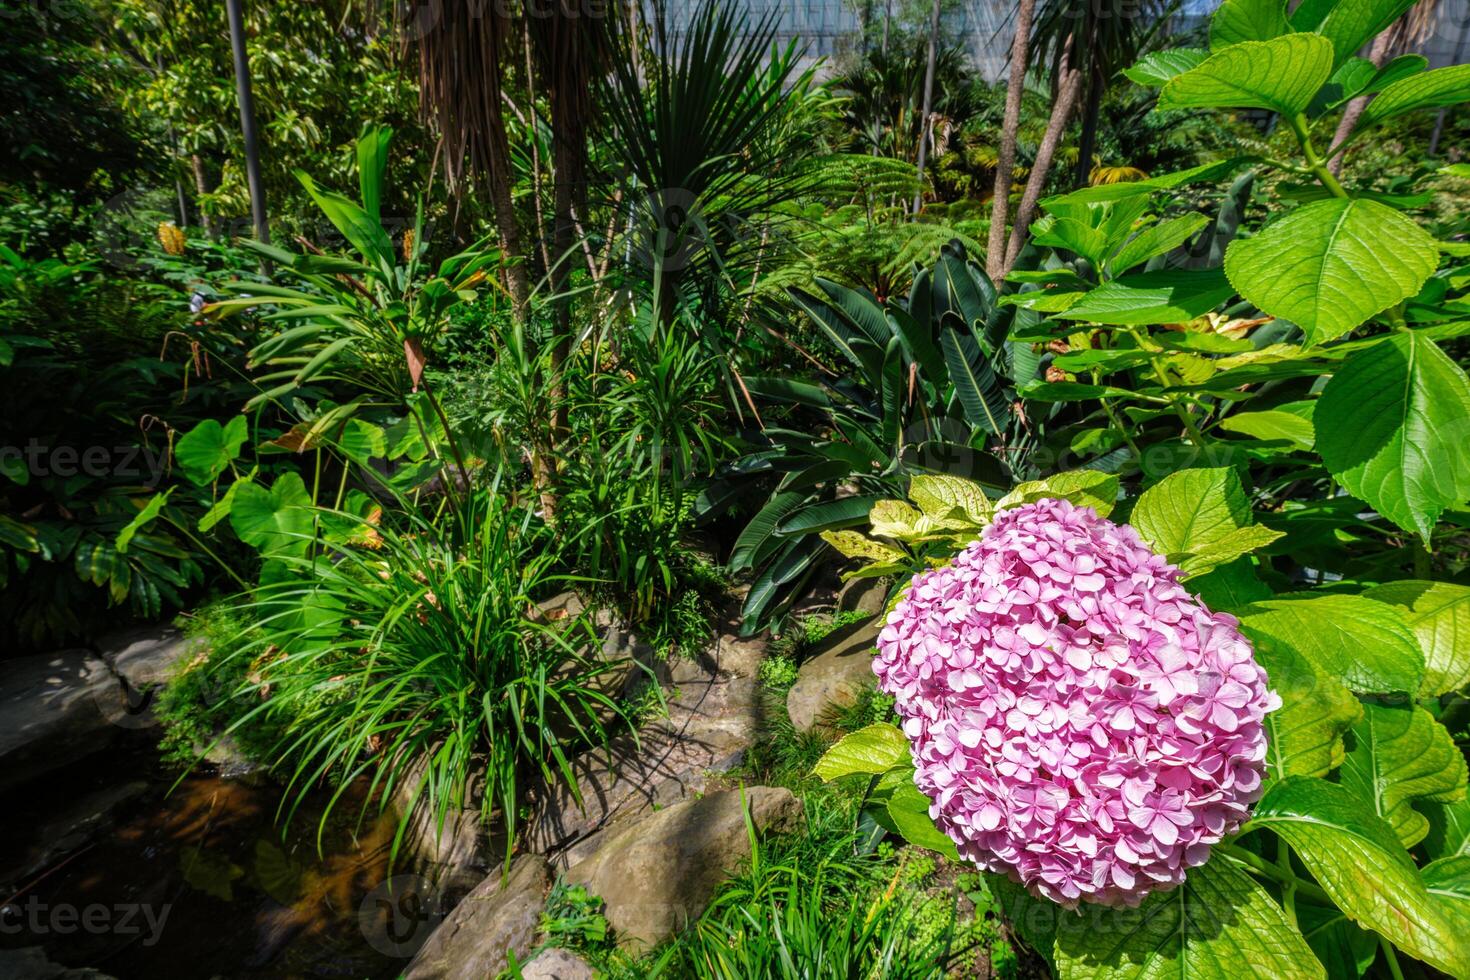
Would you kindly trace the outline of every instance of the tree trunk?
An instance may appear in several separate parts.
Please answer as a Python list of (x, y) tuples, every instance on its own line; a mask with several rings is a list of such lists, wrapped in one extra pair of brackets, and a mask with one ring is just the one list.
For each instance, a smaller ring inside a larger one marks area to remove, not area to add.
[(1010, 68), (1003, 126), (999, 148), (986, 262), (988, 275), (994, 280), (1000, 278), (1005, 262), (1006, 230), (1009, 208), (1009, 200), (1017, 149), (1021, 106), (1024, 90), (1030, 32), (1035, 0), (1020, 0), (1017, 10), (1016, 31), (1010, 53)]
[[(1368, 103), (1368, 96), (1359, 96), (1352, 99), (1346, 107), (1331, 142), (1329, 154), (1336, 153), (1349, 136)], [(1391, 25), (1376, 37), (1369, 51), (1368, 59), (1376, 66), (1381, 66), (1386, 56), (1393, 25)], [(1343, 166), (1345, 153), (1340, 153), (1329, 160), (1328, 168), (1334, 177), (1340, 177)]]
[(919, 144), (917, 159), (917, 175), (918, 185), (913, 203), (912, 213), (917, 215), (922, 205), (923, 186), (931, 126), (931, 111), (934, 80), (936, 66), (941, 7), (941, 0), (934, 0), (932, 8), (926, 70), (920, 123)]
[(204, 206), (202, 199), (210, 191), (203, 161), (198, 154), (191, 154), (190, 159), (195, 185), (201, 226), (208, 238), (215, 239), (217, 234), (212, 217)]
[(1084, 106), (1081, 131), (1079, 141), (1079, 154), (1074, 176), (1074, 186), (1079, 187), (1086, 186), (1090, 181), (1094, 159), (1097, 133), (1099, 124), (1100, 102), (1108, 81), (1095, 67), (1090, 74), (1087, 98)]
[[(1008, 243), (1005, 262), (1000, 273), (1002, 277), (1009, 272), (1017, 258), (1024, 242), (1056, 151), (1074, 108), (1081, 85), (1081, 73), (1077, 68), (1065, 67), (1058, 82), (1057, 94), (1045, 133), (1027, 181)], [(1070, 66), (1070, 58), (1065, 56), (1061, 64)]]

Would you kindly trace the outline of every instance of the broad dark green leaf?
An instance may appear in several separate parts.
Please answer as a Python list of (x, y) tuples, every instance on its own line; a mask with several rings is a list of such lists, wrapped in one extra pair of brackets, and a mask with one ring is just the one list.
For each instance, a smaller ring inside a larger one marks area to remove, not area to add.
[(1284, 0), (1224, 0), (1211, 17), (1209, 33), (1211, 49), (1216, 50), (1245, 41), (1266, 41), (1285, 34), (1290, 30), (1286, 17)]
[(1259, 803), (1246, 829), (1268, 829), (1285, 840), (1333, 901), (1360, 926), (1380, 933), (1402, 950), (1453, 976), (1470, 976), (1470, 945), (1462, 930), (1430, 894), (1415, 865), (1390, 826), (1372, 812), (1350, 790), (1324, 780), (1307, 777), (1292, 777), (1273, 784)]
[(1377, 201), (1334, 198), (1305, 205), (1269, 225), (1255, 237), (1234, 240), (1226, 251), (1224, 269), (1236, 291), (1264, 312), (1300, 325), (1310, 346), (1335, 339), (1397, 303), (1415, 295), (1438, 266), (1439, 254), (1435, 240), (1410, 218)]
[(1358, 794), (1392, 827), (1405, 847), (1411, 847), (1423, 840), (1430, 830), (1428, 820), (1411, 805), (1417, 802), (1453, 803), (1465, 799), (1467, 773), (1465, 760), (1450, 734), (1426, 709), (1415, 705), (1386, 705), (1369, 702), (1363, 706), (1364, 716), (1352, 729), (1354, 745), (1340, 769), (1340, 783)]
[(1347, 358), (1325, 387), (1314, 415), (1318, 449), (1326, 466), (1349, 492), (1367, 502), (1397, 525), (1428, 540), (1436, 520), (1445, 509), (1470, 499), (1470, 454), (1464, 450), (1470, 442), (1470, 378), (1430, 340), (1413, 332), (1397, 332)]
[(1435, 697), (1470, 687), (1470, 587), (1453, 583), (1405, 580), (1388, 583), (1365, 591), (1364, 596), (1404, 608), (1407, 624), (1416, 637), (1425, 657), (1424, 681), (1416, 695), (1421, 698)]
[(1110, 281), (1087, 293), (1076, 303), (1057, 314), (1058, 318), (1113, 325), (1166, 324), (1188, 321), (1211, 311), (1234, 295), (1235, 290), (1220, 269), (1161, 269), (1156, 271), (1125, 275)]
[(1262, 637), (1295, 650), (1316, 670), (1345, 684), (1352, 690), (1365, 693), (1416, 692), (1419, 688), (1425, 663), (1417, 641), (1406, 624), (1401, 610), (1361, 596), (1336, 593), (1290, 595), (1253, 604), (1237, 611), (1243, 629), (1253, 638)]
[(1182, 887), (1148, 897), (1137, 910), (1098, 909), (1059, 916), (1054, 951), (1059, 980), (1160, 980), (1185, 977), (1206, 980), (1235, 980), (1245, 967), (1254, 976), (1303, 980), (1326, 977), (1322, 967), (1272, 896), (1248, 874), (1220, 856), (1191, 871)]

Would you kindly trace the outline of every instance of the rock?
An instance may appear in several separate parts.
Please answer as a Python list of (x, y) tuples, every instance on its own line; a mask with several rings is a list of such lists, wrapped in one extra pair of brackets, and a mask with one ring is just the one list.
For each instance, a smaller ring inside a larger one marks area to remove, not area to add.
[[(624, 947), (652, 946), (671, 936), (702, 914), (720, 883), (751, 855), (741, 791), (736, 789), (682, 802), (638, 818), (609, 832), (595, 853), (567, 870), (566, 881), (582, 885), (604, 901), (607, 920)], [(744, 800), (757, 833), (785, 833), (798, 829), (803, 819), (802, 803), (785, 788), (751, 787), (744, 790)]]
[(579, 956), (567, 950), (556, 948), (548, 948), (535, 956), (530, 962), (522, 967), (521, 976), (522, 980), (593, 980), (595, 975), (591, 966)]
[(61, 812), (50, 817), (23, 838), (12, 837), (7, 843), (14, 849), (18, 845), (25, 845), (25, 852), (19, 855), (15, 864), (0, 868), (0, 888), (14, 888), (46, 869), (63, 856), (84, 846), (114, 826), (116, 811), (147, 793), (150, 787), (146, 781), (135, 780), (111, 785), (69, 801)]
[(606, 747), (588, 751), (573, 761), (581, 802), (562, 784), (543, 789), (532, 799), (532, 813), (526, 825), (525, 843), (536, 853), (553, 853), (557, 867), (566, 867), (586, 856), (596, 845), (594, 835), (613, 822), (702, 792), (713, 776), (740, 764), (762, 721), (762, 707), (753, 673), (759, 660), (759, 643), (723, 636), (706, 657), (677, 663), (673, 672), (677, 686), (667, 698), (668, 716), (648, 724), (636, 739), (630, 735), (618, 736)]
[(114, 980), (111, 976), (90, 968), (69, 968), (51, 961), (42, 947), (23, 947), (25, 948), (0, 950), (0, 976), (10, 980)]
[[(438, 891), (451, 902), (475, 889), (498, 862), (482, 814), (477, 787), (472, 787), (462, 808), (452, 808), (445, 813), (442, 826), (427, 799), (427, 790), (420, 796), (421, 805), (417, 806), (404, 833), (402, 848), (410, 857), (410, 870), (432, 880)], [(426, 769), (426, 759), (420, 758), (407, 771), (395, 786), (393, 807), (400, 814), (409, 810)]]
[(853, 704), (862, 688), (875, 682), (872, 663), (881, 620), (876, 618), (839, 629), (818, 644), (810, 657), (801, 664), (796, 681), (788, 693), (787, 708), (793, 725), (800, 731), (810, 731), (830, 708)]
[(415, 955), (404, 974), (404, 980), (481, 980), (498, 976), (508, 965), (507, 950), (513, 950), (518, 959), (523, 958), (534, 948), (545, 898), (553, 881), (550, 867), (542, 857), (524, 854), (515, 859), (503, 884), (498, 868), (460, 902)]
[(154, 626), (131, 630), (112, 635), (98, 644), (101, 657), (133, 691), (142, 691), (165, 684), (172, 676), (176, 663), (204, 649), (202, 641), (189, 642), (178, 628)]
[(889, 580), (885, 578), (857, 578), (846, 582), (837, 598), (836, 605), (838, 612), (859, 612), (869, 616), (876, 616), (885, 610), (887, 602)]
[(120, 683), (104, 662), (84, 650), (69, 650), (56, 653), (0, 661), (0, 789), (8, 788), (106, 747), (117, 732), (115, 724), (125, 700)]

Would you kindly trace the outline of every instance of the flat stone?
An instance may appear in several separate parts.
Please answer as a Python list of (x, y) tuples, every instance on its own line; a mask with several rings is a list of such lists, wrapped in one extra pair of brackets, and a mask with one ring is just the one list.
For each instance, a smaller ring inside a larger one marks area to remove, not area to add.
[(800, 666), (796, 681), (788, 692), (787, 707), (793, 725), (800, 731), (809, 731), (817, 725), (824, 713), (833, 708), (853, 704), (863, 688), (876, 682), (871, 666), (882, 620), (875, 618), (839, 629), (823, 640)]
[(180, 629), (167, 626), (154, 626), (125, 631), (103, 639), (98, 645), (101, 657), (130, 688), (136, 691), (142, 691), (165, 684), (172, 676), (176, 665), (183, 659), (205, 649), (202, 640), (188, 641)]
[(754, 787), (731, 789), (679, 803), (632, 820), (607, 834), (595, 853), (568, 869), (565, 880), (585, 887), (604, 901), (606, 918), (624, 948), (651, 947), (684, 928), (704, 911), (719, 885), (751, 855), (745, 811), (759, 834), (788, 833), (802, 826), (803, 804), (786, 788)]
[(84, 650), (70, 650), (0, 661), (0, 789), (11, 787), (107, 747), (119, 729), (115, 723), (122, 719), (126, 699), (120, 683), (103, 661)]
[(549, 948), (536, 955), (530, 962), (522, 967), (521, 976), (522, 980), (593, 980), (595, 973), (591, 966), (579, 956), (567, 950), (558, 948)]
[(702, 792), (715, 776), (740, 765), (763, 719), (758, 686), (752, 675), (760, 653), (758, 644), (723, 635), (706, 657), (682, 662), (673, 668), (677, 684), (667, 699), (668, 716), (648, 724), (636, 739), (631, 735), (618, 736), (606, 747), (588, 751), (573, 761), (581, 803), (568, 787), (559, 784), (543, 790), (532, 802), (532, 812), (526, 826), (525, 843), (536, 853), (551, 853), (558, 868), (584, 858), (596, 845), (594, 835), (612, 823)]
[(553, 881), (550, 867), (542, 857), (531, 855), (516, 857), (504, 882), (498, 868), (463, 899), (429, 937), (402, 975), (407, 980), (482, 980), (497, 976), (508, 967), (507, 949), (522, 959), (534, 948), (545, 899)]

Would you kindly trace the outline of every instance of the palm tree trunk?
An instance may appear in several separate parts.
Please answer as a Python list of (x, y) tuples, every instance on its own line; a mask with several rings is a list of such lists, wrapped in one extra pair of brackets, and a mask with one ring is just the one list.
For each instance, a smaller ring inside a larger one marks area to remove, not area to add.
[(1082, 126), (1079, 141), (1079, 155), (1074, 174), (1074, 186), (1081, 187), (1087, 185), (1090, 180), (1094, 159), (1100, 111), (1100, 102), (1107, 85), (1107, 81), (1095, 65), (1089, 76), (1089, 84), (1087, 98), (1083, 109)]
[(924, 87), (917, 159), (917, 175), (918, 185), (913, 202), (912, 213), (917, 215), (922, 205), (923, 186), (931, 126), (931, 114), (932, 98), (937, 56), (940, 22), (941, 0), (933, 0)]
[(993, 280), (1000, 278), (1005, 262), (1006, 230), (1009, 207), (1009, 198), (1016, 156), (1022, 97), (1024, 90), (1031, 25), (1036, 0), (1020, 0), (1017, 10), (1015, 34), (1010, 55), (1010, 67), (1004, 118), (998, 155), (987, 252), (987, 272)]
[(1057, 88), (1057, 94), (1044, 136), (1029, 175), (1016, 216), (1007, 247), (1005, 263), (1001, 271), (1002, 278), (1013, 267), (1023, 244), (1058, 146), (1073, 111), (1081, 85), (1081, 71), (1071, 67), (1069, 53), (1060, 63), (1064, 66)]

